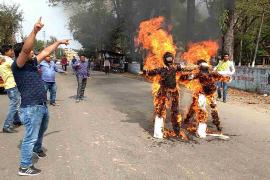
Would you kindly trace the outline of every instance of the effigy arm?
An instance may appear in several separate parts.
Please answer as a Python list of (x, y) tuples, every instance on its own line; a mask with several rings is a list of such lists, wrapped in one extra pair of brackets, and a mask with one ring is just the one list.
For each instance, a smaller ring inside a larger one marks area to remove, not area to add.
[(231, 77), (227, 75), (222, 75), (218, 73), (214, 72), (215, 73), (211, 73), (212, 77), (213, 77), (214, 81), (218, 81), (229, 82), (231, 79)]
[(155, 76), (161, 73), (162, 69), (163, 68), (157, 68), (159, 69), (147, 70), (143, 70), (143, 75), (150, 76)]

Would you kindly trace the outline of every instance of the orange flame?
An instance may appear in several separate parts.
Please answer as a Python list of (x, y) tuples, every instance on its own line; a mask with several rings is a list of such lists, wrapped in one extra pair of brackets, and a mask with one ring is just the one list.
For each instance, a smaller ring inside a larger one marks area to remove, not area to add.
[[(146, 21), (142, 21), (139, 27), (138, 36), (135, 40), (136, 44), (141, 46), (147, 50), (147, 55), (144, 61), (144, 70), (151, 70), (159, 68), (164, 67), (163, 56), (166, 52), (170, 52), (175, 55), (176, 53), (176, 47), (173, 42), (173, 38), (171, 34), (170, 35), (171, 26), (166, 27), (164, 21), (164, 17), (158, 17)], [(210, 63), (211, 56), (215, 56), (217, 54), (218, 46), (217, 42), (209, 40), (210, 41), (206, 41), (190, 44), (189, 46), (189, 50), (182, 55), (182, 59), (186, 60), (187, 62), (192, 64), (196, 64), (198, 60), (202, 59)], [(194, 92), (194, 102), (198, 101), (198, 93), (202, 91), (202, 86), (198, 80), (192, 80), (194, 81), (185, 82), (186, 86)], [(156, 76), (152, 78), (153, 82), (152, 92), (154, 97), (154, 107), (160, 105), (159, 97), (157, 97), (157, 93), (161, 87), (159, 83), (161, 76)], [(197, 103), (194, 108), (196, 119), (200, 122), (207, 119), (207, 114), (198, 107)], [(174, 132), (168, 130), (164, 130), (165, 137), (175, 136)], [(165, 118), (166, 114), (167, 113), (163, 112), (161, 117)], [(178, 122), (182, 122), (181, 116), (178, 117)], [(177, 75), (178, 79), (181, 73)]]
[(219, 47), (217, 42), (210, 40), (208, 41), (204, 41), (196, 43), (192, 43), (190, 44), (187, 52), (183, 53), (182, 58), (183, 59), (190, 63), (196, 64), (197, 61), (201, 59), (202, 59), (208, 62), (208, 64), (210, 64), (210, 60), (211, 56), (215, 56), (217, 53)]
[[(142, 45), (142, 47), (148, 51), (146, 57), (144, 61), (144, 70), (151, 70), (163, 67), (165, 66), (163, 60), (163, 56), (166, 52), (170, 52), (175, 55), (176, 53), (176, 47), (173, 42), (173, 38), (171, 34), (164, 28), (166, 28), (164, 22), (164, 17), (160, 16), (146, 21), (141, 22), (139, 27), (138, 36), (136, 39), (136, 43), (140, 45)], [(159, 80), (160, 82), (160, 76), (156, 76), (150, 79), (153, 80), (152, 89), (152, 93), (154, 97), (154, 105), (157, 105), (158, 101), (158, 99), (156, 99), (157, 92), (159, 91), (160, 87)], [(167, 29), (171, 29), (171, 25), (170, 27), (167, 27)]]
[[(210, 66), (210, 61), (211, 57), (216, 55), (219, 47), (217, 42), (209, 40), (210, 41), (204, 41), (190, 44), (189, 47), (188, 51), (182, 54), (182, 59), (186, 60), (187, 64), (188, 63), (196, 64), (198, 60), (203, 59), (201, 60), (205, 60)], [(208, 113), (200, 107), (198, 105), (198, 101), (199, 93), (203, 93), (203, 88), (201, 83), (200, 83), (199, 79), (195, 79), (191, 81), (184, 82), (185, 86), (193, 91), (193, 102), (192, 109), (195, 113), (195, 117), (196, 121), (190, 124), (189, 125), (187, 129), (191, 132), (195, 132), (197, 128), (198, 123), (207, 121), (208, 117)], [(210, 83), (214, 83), (212, 81), (216, 81), (213, 79), (212, 78)]]
[[(216, 41), (208, 40), (209, 41), (205, 41), (194, 43), (189, 44), (189, 48), (188, 51), (182, 54), (182, 59), (186, 60), (189, 63), (196, 64), (198, 60), (202, 59), (206, 61), (209, 65), (211, 57), (216, 55), (219, 47), (217, 42)], [(189, 90), (190, 88), (193, 92), (197, 92), (201, 91), (202, 87), (198, 80), (194, 80), (186, 83), (184, 83)]]
[(175, 55), (176, 53), (176, 46), (174, 45), (172, 35), (168, 33), (169, 32), (164, 29), (164, 17), (161, 16), (156, 18), (141, 22), (139, 29), (138, 38), (135, 40), (140, 44), (141, 44), (144, 49), (148, 50), (148, 53), (146, 59), (145, 57), (144, 65), (144, 69), (146, 70), (150, 70), (162, 67), (164, 67), (163, 59), (163, 55), (167, 52), (170, 52)]

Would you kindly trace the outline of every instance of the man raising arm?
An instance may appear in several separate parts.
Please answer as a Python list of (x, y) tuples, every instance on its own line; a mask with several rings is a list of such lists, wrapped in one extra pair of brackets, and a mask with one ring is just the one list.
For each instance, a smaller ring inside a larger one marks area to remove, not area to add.
[[(21, 51), (18, 58), (17, 59), (17, 66), (19, 67), (23, 67), (27, 60), (28, 60), (32, 50), (33, 50), (33, 47), (37, 33), (42, 29), (44, 25), (41, 21), (41, 16), (38, 21), (35, 25), (34, 28), (30, 34), (25, 41)], [(68, 45), (70, 40), (66, 39), (65, 40), (61, 40), (57, 41), (43, 50), (41, 53), (36, 56), (38, 63), (40, 63), (46, 57), (49, 55), (58, 48), (59, 45), (63, 44)]]
[(12, 65), (12, 69), (14, 76), (18, 89), (21, 94), (21, 98), (20, 117), (22, 123), (25, 127), (25, 132), (23, 140), (21, 146), (21, 153), (20, 166), (18, 174), (25, 176), (31, 176), (40, 174), (41, 170), (37, 169), (33, 166), (32, 160), (33, 152), (37, 157), (42, 158), (46, 157), (46, 154), (43, 152), (42, 147), (43, 136), (48, 126), (49, 117), (48, 108), (46, 103), (47, 99), (46, 93), (43, 82), (38, 72), (38, 63), (40, 62), (53, 51), (61, 44), (68, 44), (68, 40), (57, 41), (57, 42), (46, 48), (38, 55), (35, 57), (33, 57), (33, 46), (37, 33), (42, 29), (43, 25), (40, 18), (35, 25), (33, 30), (28, 37), (24, 43), (19, 43), (14, 46), (14, 50), (16, 59)]

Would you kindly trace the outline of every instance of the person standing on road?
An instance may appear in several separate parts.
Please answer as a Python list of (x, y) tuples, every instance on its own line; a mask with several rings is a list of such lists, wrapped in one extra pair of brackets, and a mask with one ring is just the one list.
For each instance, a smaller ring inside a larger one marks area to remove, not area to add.
[(75, 74), (75, 70), (73, 65), (76, 63), (77, 60), (74, 55), (73, 58), (71, 62), (73, 73), (74, 74)]
[(64, 55), (61, 60), (62, 68), (64, 71), (67, 71), (67, 67), (68, 61), (66, 57), (66, 55)]
[[(235, 73), (235, 69), (234, 64), (232, 60), (230, 60), (229, 55), (230, 54), (226, 53), (225, 52), (223, 60), (219, 61), (218, 65), (213, 69), (219, 73), (219, 74), (231, 76)], [(225, 104), (227, 102), (227, 98), (228, 84), (227, 82), (218, 82), (217, 84), (218, 88), (217, 93), (218, 91), (218, 99), (219, 101), (222, 97)], [(221, 91), (222, 89), (222, 93)]]
[(33, 58), (33, 47), (37, 33), (42, 29), (44, 25), (42, 23), (40, 18), (27, 38), (24, 43), (19, 43), (14, 45), (14, 50), (16, 59), (12, 65), (12, 69), (14, 76), (18, 89), (21, 94), (21, 103), (19, 115), (23, 125), (25, 126), (25, 132), (24, 137), (22, 141), (21, 148), (21, 152), (20, 165), (18, 174), (22, 176), (31, 176), (40, 174), (41, 170), (35, 168), (33, 164), (32, 157), (34, 152), (39, 158), (46, 157), (46, 155), (42, 149), (42, 143), (44, 134), (48, 126), (49, 117), (48, 108), (46, 104), (47, 97), (43, 82), (38, 72), (38, 64), (47, 56), (57, 49), (59, 45), (63, 44), (67, 45), (69, 40), (64, 40), (58, 41), (46, 48), (39, 54)]
[(44, 87), (45, 85), (46, 94), (49, 90), (50, 94), (50, 105), (54, 106), (58, 105), (55, 102), (56, 98), (57, 84), (56, 86), (55, 76), (55, 72), (64, 73), (65, 71), (58, 69), (54, 62), (53, 60), (52, 62), (50, 55), (49, 55), (40, 63), (41, 77), (44, 82)]
[(93, 72), (94, 68), (94, 61), (93, 58), (90, 62), (90, 70), (92, 70)]
[(76, 62), (73, 66), (76, 72), (76, 74), (78, 85), (77, 91), (76, 102), (80, 102), (84, 97), (85, 88), (87, 83), (87, 78), (90, 76), (89, 71), (89, 66), (88, 64), (89, 62), (85, 60), (85, 56), (83, 55), (81, 55), (80, 58), (80, 60)]
[(218, 62), (215, 56), (211, 56), (210, 61), (210, 65), (213, 67), (217, 66)]
[(108, 75), (109, 75), (111, 64), (109, 59), (107, 57), (104, 61), (104, 66), (105, 74)]
[(4, 82), (4, 86), (5, 90), (6, 91), (9, 98), (9, 108), (7, 116), (4, 122), (3, 129), (3, 133), (12, 133), (16, 132), (14, 129), (14, 125), (16, 126), (20, 126), (21, 122), (19, 118), (18, 112), (20, 104), (21, 98), (20, 94), (17, 87), (11, 68), (12, 63), (14, 62), (12, 58), (14, 58), (14, 54), (13, 47), (10, 45), (3, 45), (1, 48), (1, 54), (3, 55), (0, 67), (0, 74)]

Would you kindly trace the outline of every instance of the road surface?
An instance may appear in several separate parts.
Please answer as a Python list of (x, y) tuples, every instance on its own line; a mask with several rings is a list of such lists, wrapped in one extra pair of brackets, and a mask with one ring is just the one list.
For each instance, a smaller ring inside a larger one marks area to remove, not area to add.
[[(219, 179), (223, 180), (232, 179), (246, 180), (251, 179), (270, 179), (270, 139), (269, 135), (270, 125), (270, 114), (255, 110), (252, 106), (218, 103), (225, 134), (230, 135), (230, 140), (226, 141), (215, 139), (202, 140), (198, 139), (189, 143), (174, 139), (160, 141), (152, 138), (152, 128), (153, 112), (151, 92), (151, 84), (121, 75), (114, 75), (107, 76), (99, 72), (94, 72), (88, 82), (86, 93), (87, 99), (80, 103), (75, 103), (76, 81), (72, 74), (57, 76), (58, 91), (57, 98), (60, 106), (50, 107), (50, 123), (44, 139), (44, 147), (48, 156), (47, 158), (38, 160), (34, 158), (36, 167), (42, 169), (42, 174), (34, 179), (64, 180), (113, 179), (132, 179), (136, 180), (151, 179), (166, 179), (170, 180), (177, 179)], [(24, 130), (21, 126), (16, 134), (6, 134), (0, 133), (0, 169), (1, 179), (14, 180), (19, 178), (17, 174), (19, 157), (19, 149)], [(8, 99), (6, 95), (0, 95), (0, 123), (2, 124), (7, 111)], [(184, 113), (190, 99), (186, 93), (181, 108)]]

